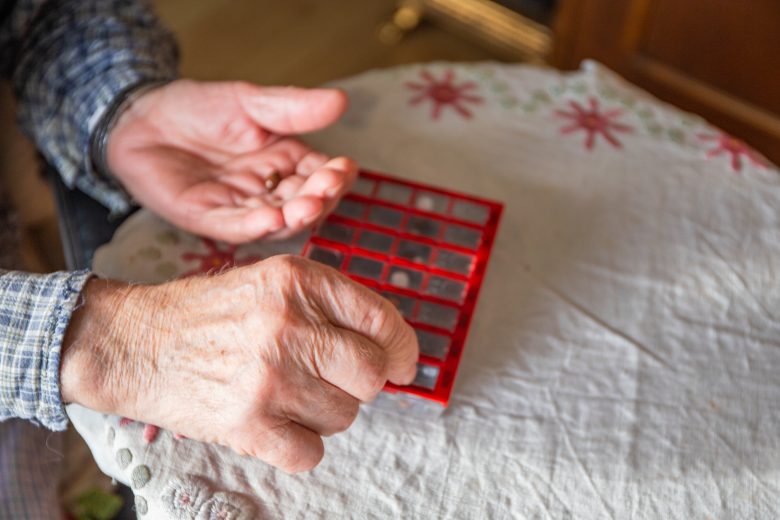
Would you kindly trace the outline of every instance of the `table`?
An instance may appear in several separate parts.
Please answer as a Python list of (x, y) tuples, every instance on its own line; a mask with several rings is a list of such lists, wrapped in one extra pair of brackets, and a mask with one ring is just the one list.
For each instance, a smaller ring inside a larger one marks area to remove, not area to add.
[[(350, 430), (325, 440), (326, 458), (312, 472), (291, 476), (225, 448), (178, 438), (163, 430), (144, 442), (146, 427), (72, 406), (67, 410), (104, 471), (135, 488), (140, 518), (187, 518), (217, 502), (240, 508), (239, 518), (366, 518), (511, 518), (540, 519), (773, 518), (780, 500), (780, 171), (753, 150), (697, 117), (661, 103), (594, 62), (584, 62), (580, 71), (568, 73), (522, 65), (430, 63), (369, 72), (334, 84), (350, 92), (352, 106), (338, 125), (306, 139), (329, 154), (356, 157), (362, 167), (505, 202), (505, 211), (448, 409), (438, 421), (425, 421), (364, 407)], [(94, 267), (103, 274), (127, 280), (158, 282), (205, 268), (216, 255), (230, 255), (238, 264), (277, 253), (300, 251), (306, 237), (275, 244), (256, 243), (234, 249), (189, 236), (142, 210), (122, 225), (111, 243), (96, 252)], [(181, 492), (189, 492), (191, 510), (176, 510)]]

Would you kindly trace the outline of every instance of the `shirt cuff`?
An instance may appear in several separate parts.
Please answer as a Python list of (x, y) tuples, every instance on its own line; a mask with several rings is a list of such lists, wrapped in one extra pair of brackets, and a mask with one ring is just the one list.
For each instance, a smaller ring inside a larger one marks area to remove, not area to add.
[(143, 82), (176, 79), (178, 54), (174, 39), (152, 12), (150, 2), (138, 0), (97, 0), (88, 2), (72, 0), (53, 0), (44, 2), (35, 18), (26, 27), (18, 49), (12, 76), (19, 103), (17, 114), (20, 125), (34, 140), (39, 150), (58, 171), (69, 188), (77, 187), (109, 208), (114, 216), (132, 210), (132, 201), (117, 183), (95, 175), (90, 156), (90, 143), (93, 132), (114, 100), (125, 90)]
[(15, 417), (29, 419), (52, 430), (64, 430), (69, 422), (61, 399), (59, 378), (60, 366), (60, 355), (65, 331), (73, 311), (78, 305), (84, 285), (93, 275), (86, 270), (72, 273), (62, 272), (46, 275), (37, 275), (11, 271), (0, 273), (0, 420)]
[[(87, 176), (79, 176), (77, 186), (110, 209), (111, 217), (126, 214), (136, 205), (131, 196), (121, 185), (102, 162), (94, 163), (96, 156), (104, 160), (105, 143), (96, 150), (96, 138), (102, 140), (99, 132), (104, 132), (107, 141), (108, 133), (124, 109), (130, 107), (126, 101), (133, 102), (139, 95), (148, 91), (149, 87), (161, 86), (175, 80), (177, 76), (154, 76), (137, 77), (129, 76), (113, 84), (111, 95), (98, 98), (98, 105), (89, 122), (90, 139), (84, 152), (85, 162), (84, 166)], [(56, 165), (62, 174), (69, 168), (63, 163)]]
[(88, 155), (93, 174), (97, 180), (106, 184), (111, 187), (121, 195), (128, 204), (133, 202), (130, 195), (116, 178), (108, 165), (107, 148), (110, 133), (123, 113), (140, 97), (152, 90), (170, 83), (171, 79), (161, 80), (143, 80), (122, 89), (104, 110), (96, 127), (93, 129), (89, 145), (90, 149)]

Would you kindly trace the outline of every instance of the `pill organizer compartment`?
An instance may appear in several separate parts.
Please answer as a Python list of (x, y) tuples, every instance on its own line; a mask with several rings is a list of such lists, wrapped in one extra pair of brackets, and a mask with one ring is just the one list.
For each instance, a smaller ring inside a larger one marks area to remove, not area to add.
[(420, 356), (416, 378), (408, 387), (389, 383), (370, 406), (410, 416), (429, 419), (439, 417), (447, 405), (502, 209), (501, 204), (362, 171), (350, 192), (328, 218), (312, 235), (304, 250), (304, 256), (339, 270), (385, 297), (412, 326), (418, 340)]

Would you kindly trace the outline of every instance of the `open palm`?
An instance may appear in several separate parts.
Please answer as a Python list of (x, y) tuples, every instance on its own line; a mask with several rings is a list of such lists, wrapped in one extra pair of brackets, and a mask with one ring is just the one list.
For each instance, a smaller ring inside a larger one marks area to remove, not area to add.
[[(329, 213), (355, 180), (358, 165), (346, 158), (332, 159), (312, 149), (291, 135), (319, 130), (336, 121), (347, 107), (347, 96), (338, 90), (273, 87), (266, 88), (242, 82), (205, 82), (178, 80), (144, 94), (121, 117), (108, 138), (108, 163), (112, 171), (136, 201), (175, 225), (193, 233), (237, 244), (259, 238), (285, 238), (315, 223)], [(265, 182), (276, 173), (282, 178), (277, 187), (269, 190)]]

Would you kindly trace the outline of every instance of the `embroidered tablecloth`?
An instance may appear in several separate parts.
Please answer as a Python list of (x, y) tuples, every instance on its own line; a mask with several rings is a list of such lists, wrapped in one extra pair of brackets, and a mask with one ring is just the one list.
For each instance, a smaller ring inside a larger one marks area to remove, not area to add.
[[(333, 84), (347, 90), (353, 103), (339, 124), (306, 140), (329, 154), (353, 156), (366, 168), (505, 202), (506, 208), (448, 409), (439, 420), (425, 421), (364, 407), (350, 430), (325, 440), (326, 458), (313, 472), (291, 476), (226, 448), (178, 438), (170, 432), (71, 406), (68, 411), (105, 472), (135, 488), (139, 518), (222, 518), (219, 511), (232, 511), (230, 518), (435, 518), (546, 519), (773, 518), (780, 504), (780, 173), (756, 152), (697, 117), (662, 103), (593, 62), (585, 62), (580, 72), (568, 73), (522, 65), (432, 63), (371, 72)], [(253, 261), (279, 252), (300, 252), (306, 236), (288, 242), (230, 247), (185, 234), (141, 211), (96, 256), (95, 269), (106, 275), (132, 281), (155, 282)]]

